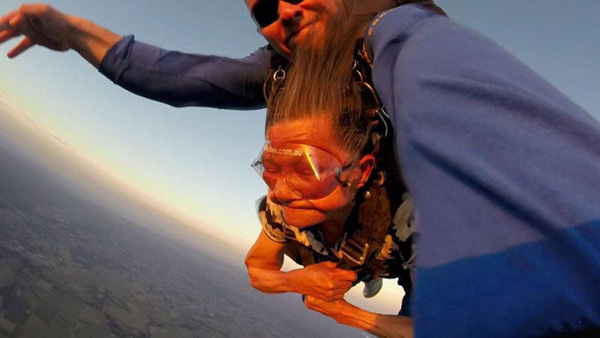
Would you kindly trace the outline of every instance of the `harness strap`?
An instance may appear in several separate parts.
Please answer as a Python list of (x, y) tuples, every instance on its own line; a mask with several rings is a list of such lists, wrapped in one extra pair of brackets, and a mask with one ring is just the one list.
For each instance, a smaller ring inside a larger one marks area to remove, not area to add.
[(312, 250), (300, 243), (296, 241), (290, 241), (285, 244), (284, 254), (293, 260), (298, 264), (306, 267), (307, 266), (315, 264), (316, 262), (314, 254)]
[[(392, 142), (393, 130), (388, 130), (385, 114), (382, 111), (382, 104), (372, 86), (372, 65), (365, 50), (363, 39), (359, 39), (356, 46), (355, 63), (353, 70), (353, 80), (362, 87), (363, 109), (371, 111), (375, 117), (380, 118), (385, 126), (385, 132), (380, 131), (374, 133), (386, 137), (374, 139), (372, 152), (378, 159), (378, 167), (387, 169), (379, 171), (379, 178), (371, 178), (367, 186), (367, 191), (357, 197), (358, 215), (353, 219), (357, 220), (340, 248), (338, 267), (346, 269), (357, 270), (360, 275), (370, 275), (375, 278), (386, 275), (387, 270), (382, 261), (376, 259), (386, 242), (386, 237), (392, 218), (391, 212), (397, 208), (405, 190), (400, 177)], [(379, 149), (382, 142), (386, 142), (385, 153), (380, 153)], [(386, 178), (386, 171), (391, 176)]]
[(339, 251), (340, 259), (337, 266), (344, 269), (363, 270), (365, 274), (378, 275), (379, 271), (372, 265), (375, 261), (375, 257), (379, 252), (384, 244), (388, 228), (392, 220), (391, 216), (389, 199), (385, 185), (384, 178), (383, 180), (371, 182), (370, 188), (366, 194), (371, 196), (368, 198), (362, 196), (358, 212), (358, 219), (350, 233), (343, 243)]

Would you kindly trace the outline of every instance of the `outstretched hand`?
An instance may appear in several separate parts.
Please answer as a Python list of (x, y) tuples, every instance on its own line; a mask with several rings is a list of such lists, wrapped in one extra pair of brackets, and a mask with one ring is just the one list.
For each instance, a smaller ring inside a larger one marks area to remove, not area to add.
[(298, 293), (314, 297), (328, 301), (332, 301), (342, 299), (344, 295), (352, 286), (357, 277), (355, 272), (349, 270), (345, 270), (337, 268), (335, 263), (331, 262), (326, 262), (308, 266), (302, 269), (295, 271), (295, 283)]
[(68, 36), (70, 24), (68, 16), (45, 4), (24, 4), (16, 11), (11, 12), (0, 18), (0, 43), (3, 43), (13, 38), (23, 36), (23, 38), (18, 45), (8, 52), (8, 57), (13, 58), (35, 45), (40, 45), (56, 51), (66, 51), (70, 49), (69, 40)]

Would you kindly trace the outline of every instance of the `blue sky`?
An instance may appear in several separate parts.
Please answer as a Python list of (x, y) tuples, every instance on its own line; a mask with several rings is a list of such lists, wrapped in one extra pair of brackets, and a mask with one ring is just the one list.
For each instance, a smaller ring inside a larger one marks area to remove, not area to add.
[[(114, 85), (99, 74), (74, 52), (56, 53), (35, 47), (15, 60), (0, 57), (0, 90), (36, 121), (86, 157), (201, 228), (242, 248), (248, 248), (261, 230), (254, 212), (254, 201), (265, 193), (265, 186), (249, 165), (258, 153), (263, 142), (264, 111), (242, 112), (195, 108), (176, 109), (132, 95)], [(496, 41), (537, 71), (594, 116), (600, 119), (600, 68), (598, 64), (600, 52), (600, 0), (533, 0), (527, 1), (505, 0), (437, 0), (453, 19), (480, 32)], [(175, 2), (152, 0), (105, 1), (79, 0), (46, 1), (67, 13), (88, 18), (122, 35), (134, 33), (139, 40), (168, 48), (190, 52), (242, 56), (264, 44), (264, 40), (258, 35), (241, 0), (221, 0), (215, 1), (179, 0)], [(18, 7), (21, 1), (3, 0), (0, 4), (0, 13), (5, 13)], [(0, 55), (4, 55), (17, 41), (0, 45)]]

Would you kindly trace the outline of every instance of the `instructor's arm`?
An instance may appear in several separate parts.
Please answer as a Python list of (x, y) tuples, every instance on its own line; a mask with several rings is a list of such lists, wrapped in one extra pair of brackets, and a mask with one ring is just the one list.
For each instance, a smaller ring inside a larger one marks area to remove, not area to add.
[(40, 45), (56, 51), (66, 51), (70, 49), (74, 50), (95, 67), (98, 68), (102, 59), (110, 48), (122, 38), (120, 36), (88, 20), (63, 13), (45, 4), (24, 4), (17, 10), (9, 13), (0, 18), (0, 44), (17, 37), (23, 37), (19, 44), (8, 52), (8, 57), (14, 58), (35, 45)]

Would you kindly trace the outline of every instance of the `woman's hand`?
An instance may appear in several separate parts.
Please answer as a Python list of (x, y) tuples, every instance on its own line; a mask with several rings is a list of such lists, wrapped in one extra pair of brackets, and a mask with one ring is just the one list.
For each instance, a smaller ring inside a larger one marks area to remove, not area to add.
[(352, 285), (357, 276), (354, 272), (336, 268), (335, 263), (328, 262), (311, 265), (305, 268), (286, 272), (280, 271), (282, 264), (285, 244), (274, 242), (262, 232), (248, 253), (246, 259), (250, 282), (253, 287), (267, 293), (297, 292), (305, 295), (305, 304), (308, 308), (321, 313), (332, 318), (341, 324), (346, 324), (371, 333), (380, 337), (393, 337), (412, 338), (412, 322), (410, 318), (400, 316), (375, 314), (356, 307), (346, 302), (342, 297)]
[(18, 37), (24, 37), (18, 45), (8, 52), (8, 56), (12, 58), (17, 56), (36, 45), (40, 45), (55, 51), (66, 51), (70, 49), (74, 49), (97, 68), (106, 53), (121, 37), (87, 20), (67, 15), (46, 4), (25, 4), (20, 6), (18, 10), (9, 13), (0, 18), (0, 43)]
[(341, 299), (330, 302), (310, 296), (306, 296), (304, 300), (306, 307), (329, 317), (337, 321), (338, 323), (348, 325), (368, 332), (378, 337), (409, 338), (414, 338), (412, 319), (408, 317), (392, 315), (386, 315), (373, 313), (359, 308)]
[(307, 295), (304, 298), (304, 303), (307, 308), (332, 318), (338, 322), (339, 315), (343, 313), (344, 308), (350, 304), (343, 299), (344, 298), (332, 301), (328, 301)]
[(336, 267), (336, 264), (332, 262), (325, 262), (308, 266), (302, 269), (291, 271), (290, 274), (294, 286), (295, 292), (328, 301), (333, 301), (343, 299), (344, 295), (352, 286), (357, 277), (354, 271), (340, 269)]

